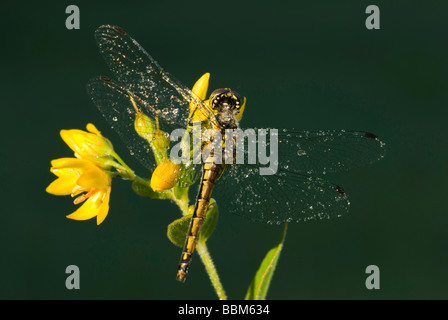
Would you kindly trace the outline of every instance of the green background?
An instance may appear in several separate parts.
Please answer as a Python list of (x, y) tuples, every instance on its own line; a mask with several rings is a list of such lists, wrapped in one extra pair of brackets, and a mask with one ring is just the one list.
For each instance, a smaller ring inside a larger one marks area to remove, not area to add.
[[(146, 199), (133, 194), (127, 181), (114, 181), (109, 215), (99, 228), (95, 220), (73, 221), (64, 217), (75, 209), (69, 197), (56, 197), (45, 193), (45, 188), (55, 178), (49, 171), (51, 159), (73, 155), (58, 135), (60, 129), (84, 128), (88, 122), (94, 123), (113, 143), (126, 162), (142, 175), (147, 174), (131, 156), (119, 138), (108, 126), (87, 96), (85, 84), (94, 75), (111, 75), (97, 49), (93, 36), (94, 29), (103, 24), (113, 24), (123, 27), (169, 72), (190, 87), (205, 72), (212, 73), (211, 87), (231, 87), (248, 98), (243, 126), (308, 129), (347, 129), (372, 131), (387, 143), (387, 156), (373, 165), (330, 177), (349, 193), (352, 205), (349, 214), (339, 219), (290, 225), (282, 254), (268, 295), (269, 299), (442, 299), (448, 298), (447, 212), (447, 61), (448, 43), (446, 39), (448, 4), (438, 1), (377, 1), (381, 14), (381, 30), (367, 30), (365, 25), (367, 1), (211, 2), (132, 1), (60, 2), (53, 4), (41, 2), (2, 5), (1, 92), (0, 209), (0, 299), (216, 299), (198, 255), (194, 258), (186, 284), (174, 280), (180, 252), (166, 237), (166, 226), (181, 214), (175, 205), (167, 201)], [(226, 213), (222, 203), (218, 225), (208, 244), (229, 298), (242, 299), (266, 251), (274, 245), (281, 233), (281, 227), (254, 223)], [(71, 4), (79, 5), (81, 15), (81, 30), (67, 30), (65, 8)], [(81, 273), (81, 290), (67, 290), (65, 268), (70, 264), (78, 265)], [(365, 268), (376, 264), (381, 270), (381, 290), (367, 290)]]

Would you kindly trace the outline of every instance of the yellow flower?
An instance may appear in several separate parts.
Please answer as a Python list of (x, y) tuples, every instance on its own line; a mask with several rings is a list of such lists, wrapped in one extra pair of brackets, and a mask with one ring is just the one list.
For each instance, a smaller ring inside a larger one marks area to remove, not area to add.
[(114, 154), (113, 147), (110, 141), (101, 135), (101, 134), (94, 125), (89, 123), (87, 127), (88, 132), (76, 129), (66, 130), (61, 130), (60, 134), (65, 143), (74, 151), (77, 158), (88, 159), (94, 162), (102, 168), (110, 168), (112, 164), (111, 154), (112, 156)]
[(71, 195), (72, 197), (79, 196), (74, 200), (74, 204), (85, 203), (77, 210), (66, 217), (77, 220), (87, 220), (96, 216), (98, 225), (102, 223), (108, 214), (111, 188), (111, 177), (104, 171), (97, 166), (91, 161), (86, 159), (68, 158), (61, 158), (52, 161), (50, 171), (55, 174), (58, 178), (49, 185), (46, 190), (49, 193), (56, 195)]

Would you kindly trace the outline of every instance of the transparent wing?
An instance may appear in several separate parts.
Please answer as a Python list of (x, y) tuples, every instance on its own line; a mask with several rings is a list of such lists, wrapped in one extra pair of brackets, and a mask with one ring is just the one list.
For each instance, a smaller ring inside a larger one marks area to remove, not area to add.
[(214, 115), (205, 107), (200, 99), (187, 87), (182, 84), (161, 68), (159, 64), (148, 54), (142, 46), (121, 28), (116, 26), (105, 25), (98, 28), (95, 32), (95, 36), (100, 52), (109, 68), (114, 74), (114, 76), (119, 84), (139, 98), (146, 102), (153, 109), (160, 110), (171, 123), (177, 123), (178, 127), (185, 127), (189, 114), (189, 105), (190, 103), (199, 108), (209, 116), (214, 118)]
[(96, 30), (95, 37), (101, 53), (110, 69), (114, 74), (116, 81), (106, 77), (98, 77), (91, 79), (87, 85), (87, 91), (94, 103), (112, 127), (117, 131), (133, 154), (148, 168), (153, 169), (155, 162), (147, 142), (136, 134), (134, 127), (135, 115), (135, 109), (131, 101), (131, 97), (142, 111), (154, 121), (158, 123), (161, 130), (169, 134), (175, 129), (187, 127), (190, 110), (190, 104), (195, 107), (196, 112), (202, 112), (202, 119), (209, 118), (214, 122), (214, 115), (203, 105), (202, 101), (187, 88), (164, 71), (152, 57), (133, 39), (120, 27), (104, 25)]
[(218, 205), (225, 211), (242, 216), (251, 220), (269, 223), (277, 223), (295, 221), (304, 221), (312, 219), (322, 219), (342, 215), (348, 211), (350, 203), (346, 194), (340, 187), (320, 178), (307, 176), (281, 168), (275, 175), (260, 175), (258, 169), (249, 165), (234, 165), (225, 173), (216, 186), (213, 197), (217, 200)]
[[(380, 140), (377, 136), (371, 133), (362, 131), (331, 130), (327, 131), (302, 131), (291, 129), (283, 129), (278, 131), (278, 161), (279, 165), (288, 170), (309, 175), (324, 175), (327, 173), (332, 173), (344, 171), (365, 165), (370, 164), (383, 158), (385, 154), (385, 143)], [(269, 140), (266, 144), (269, 148), (273, 147), (272, 140)]]
[[(278, 131), (270, 130), (264, 143), (258, 134), (252, 142), (257, 144), (257, 150), (265, 148), (267, 156), (274, 151), (279, 155), (277, 159), (271, 155), (270, 163), (261, 165), (258, 158), (257, 164), (247, 164), (250, 157), (248, 152), (249, 147), (244, 150), (245, 158), (244, 164), (232, 164), (218, 182), (213, 195), (224, 210), (243, 216), (255, 221), (278, 223), (286, 221), (302, 221), (312, 219), (321, 219), (341, 215), (347, 212), (349, 207), (348, 197), (342, 188), (317, 176), (319, 175), (346, 170), (371, 163), (382, 158), (385, 152), (385, 144), (374, 135), (366, 132), (344, 131), (300, 131), (287, 129)], [(260, 170), (271, 165), (272, 165), (276, 174), (268, 175), (260, 175)]]
[[(130, 93), (123, 87), (113, 82), (110, 78), (104, 77), (97, 77), (89, 81), (87, 85), (88, 92), (92, 100), (109, 124), (120, 136), (132, 154), (147, 168), (152, 171), (156, 164), (155, 159), (149, 144), (146, 140), (139, 136), (135, 130), (134, 124), (136, 117), (136, 111), (131, 99)], [(157, 114), (153, 109), (147, 109), (145, 113), (148, 116), (154, 121)], [(133, 99), (139, 108), (144, 108), (145, 106), (140, 99)]]

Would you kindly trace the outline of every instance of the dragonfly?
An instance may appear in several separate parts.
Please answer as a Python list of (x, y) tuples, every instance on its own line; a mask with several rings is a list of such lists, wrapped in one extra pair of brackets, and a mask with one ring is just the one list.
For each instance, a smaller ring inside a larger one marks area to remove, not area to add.
[[(185, 165), (182, 169), (194, 172), (192, 181), (199, 183), (193, 214), (178, 268), (177, 279), (184, 282), (212, 195), (224, 210), (255, 221), (270, 223), (297, 222), (343, 216), (349, 209), (350, 203), (347, 193), (339, 186), (325, 179), (327, 174), (344, 171), (380, 160), (385, 154), (385, 144), (375, 134), (365, 131), (331, 130), (312, 131), (291, 129), (273, 130), (278, 152), (275, 174), (259, 174), (267, 166), (259, 161), (243, 163), (216, 163), (212, 161), (202, 161), (193, 168)], [(168, 133), (177, 128), (191, 128), (198, 122), (205, 128), (213, 128), (221, 132), (227, 129), (238, 129), (246, 100), (233, 90), (227, 88), (214, 90), (207, 102), (202, 100), (187, 87), (168, 73), (147, 53), (145, 49), (122, 28), (105, 24), (95, 31), (95, 37), (100, 51), (114, 78), (103, 76), (95, 77), (88, 82), (87, 89), (90, 97), (114, 130), (119, 134), (134, 156), (152, 173), (157, 165), (146, 140), (137, 134), (134, 126), (135, 114), (139, 109), (156, 121), (161, 130)], [(264, 142), (266, 147), (272, 147), (272, 140)]]

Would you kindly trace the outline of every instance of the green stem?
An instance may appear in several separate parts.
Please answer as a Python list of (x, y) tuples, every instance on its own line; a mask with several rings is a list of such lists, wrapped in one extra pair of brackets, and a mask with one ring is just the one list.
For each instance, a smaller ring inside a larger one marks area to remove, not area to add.
[(174, 194), (174, 192), (173, 191), (172, 199), (178, 206), (179, 207), (181, 211), (183, 216), (189, 215), (188, 214), (189, 201), (188, 198), (188, 192), (185, 193), (181, 199), (177, 199)]
[[(204, 265), (213, 286), (217, 295), (220, 300), (228, 300), (226, 295), (222, 284), (220, 280), (215, 266), (208, 250), (206, 243), (201, 241), (197, 242), (196, 249)], [(189, 200), (188, 199), (188, 192), (185, 192), (180, 199), (177, 199), (172, 190), (169, 197), (175, 202), (182, 212), (183, 216), (188, 215)], [(141, 183), (148, 183), (143, 179), (134, 174), (132, 170), (127, 172), (132, 172), (133, 176), (129, 177), (130, 180), (138, 181)]]
[[(124, 171), (129, 175), (129, 179), (133, 181), (136, 176), (133, 170), (128, 166), (126, 164), (119, 156), (118, 154), (113, 151), (111, 154), (120, 164), (123, 169), (124, 167)], [(116, 168), (119, 168), (119, 166), (115, 165)]]
[(199, 241), (197, 244), (196, 249), (205, 267), (214, 288), (217, 295), (220, 300), (228, 300), (226, 295), (223, 287), (214, 264), (212, 260), (205, 242)]

